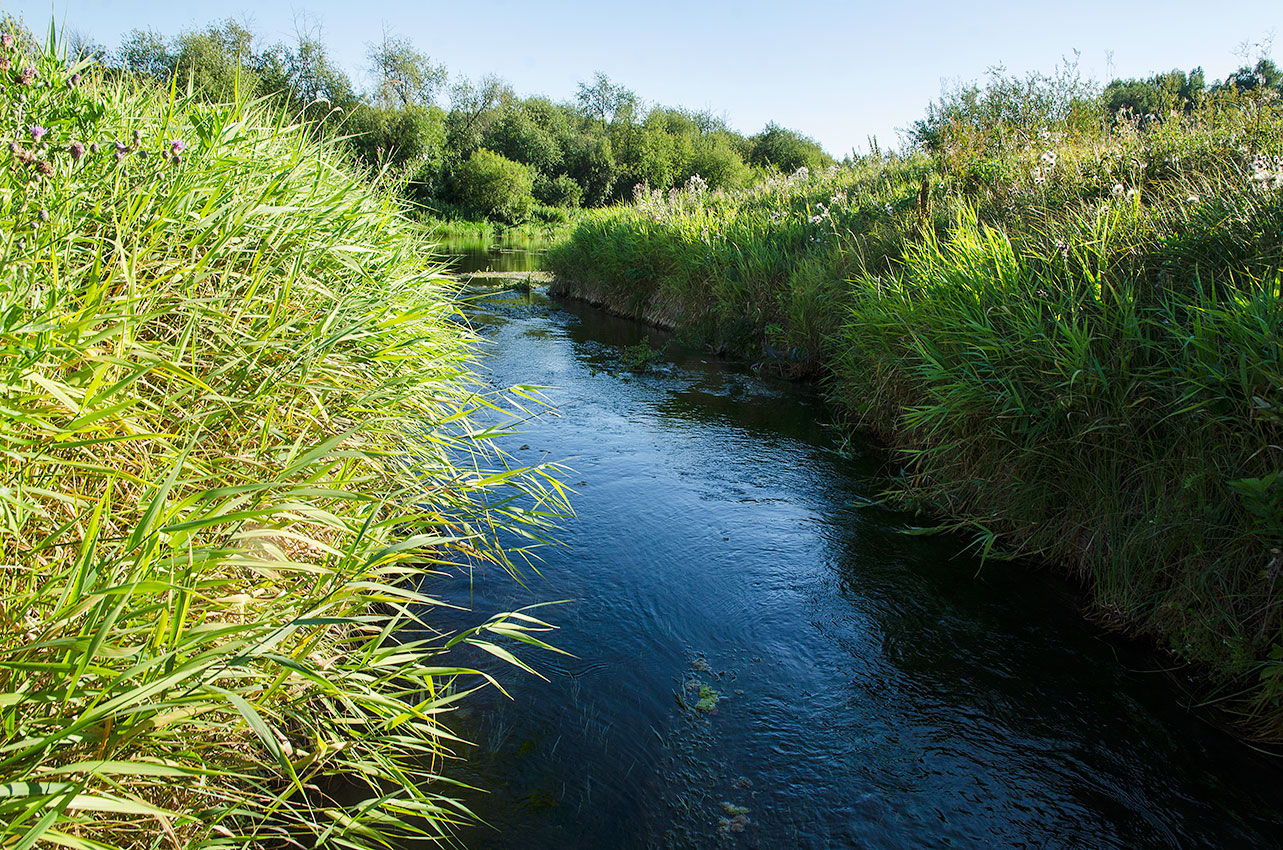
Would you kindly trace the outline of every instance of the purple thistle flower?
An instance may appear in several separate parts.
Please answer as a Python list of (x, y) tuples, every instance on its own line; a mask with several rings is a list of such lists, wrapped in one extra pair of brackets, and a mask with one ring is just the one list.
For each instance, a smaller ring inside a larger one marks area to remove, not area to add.
[(171, 156), (176, 156), (187, 148), (187, 143), (181, 139), (172, 139), (169, 144)]
[(115, 144), (116, 152), (118, 157), (123, 155), (129, 151), (129, 147), (120, 141), (116, 141)]
[(48, 130), (42, 126), (37, 124), (29, 125), (29, 131), (36, 143), (40, 142), (43, 136), (47, 135)]
[(138, 144), (141, 139), (141, 130), (135, 129), (132, 136), (133, 142), (134, 144)]
[(11, 61), (8, 55), (0, 56), (0, 71), (8, 71), (11, 66)]
[(15, 42), (14, 36), (10, 32), (0, 33), (0, 47), (7, 49), (12, 48)]
[(137, 153), (140, 159), (145, 159), (149, 157), (149, 152), (145, 150), (141, 150)]
[(96, 141), (90, 144), (90, 154), (97, 154), (99, 151), (99, 145)]
[(171, 156), (171, 161), (174, 166), (179, 166), (182, 164), (183, 158), (182, 156), (176, 154)]
[(79, 82), (81, 81), (82, 77), (80, 73), (73, 73), (69, 79), (69, 84), (72, 88), (78, 86)]
[(85, 150), (85, 146), (80, 141), (72, 141), (69, 146), (69, 151), (73, 160), (78, 160), (83, 157)]
[(21, 85), (29, 85), (37, 78), (37, 69), (33, 66), (27, 65), (19, 75), (18, 82)]

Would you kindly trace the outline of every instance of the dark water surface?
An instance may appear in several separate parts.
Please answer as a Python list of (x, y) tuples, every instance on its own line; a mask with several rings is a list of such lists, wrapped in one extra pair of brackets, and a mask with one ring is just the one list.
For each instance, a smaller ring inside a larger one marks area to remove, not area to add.
[[(451, 659), (497, 671), (513, 699), (488, 691), (448, 718), (451, 728), (477, 745), (462, 749), (468, 763), (446, 772), (489, 790), (464, 796), (488, 825), (463, 833), (470, 848), (1196, 848), (1283, 847), (1281, 774), (1189, 714), (1150, 658), (1083, 621), (1068, 590), (1043, 574), (958, 553), (958, 540), (904, 535), (912, 517), (858, 504), (883, 486), (873, 457), (842, 456), (814, 392), (669, 346), (669, 358), (644, 375), (627, 371), (620, 350), (659, 333), (571, 303), (551, 303), (537, 293), (495, 296), (475, 321), (492, 342), (481, 365), (495, 385), (544, 383), (561, 414), (533, 421), (504, 446), (521, 461), (554, 460), (570, 465), (576, 513), (559, 531), (565, 547), (544, 549), (540, 575), (527, 574), (525, 588), (495, 568), (428, 587), (431, 592), (470, 609), (448, 625), (463, 627), (494, 613), (549, 600), (573, 600), (536, 612), (560, 627), (549, 639), (575, 658), (526, 649), (520, 653), (551, 680), (542, 682), (473, 651)], [(715, 711), (697, 710), (701, 689), (717, 693)]]

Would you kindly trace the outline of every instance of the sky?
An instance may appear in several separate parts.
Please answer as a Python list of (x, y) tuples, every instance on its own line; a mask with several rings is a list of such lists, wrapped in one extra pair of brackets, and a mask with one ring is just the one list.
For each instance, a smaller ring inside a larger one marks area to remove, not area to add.
[[(408, 38), (455, 78), (498, 74), (522, 96), (541, 94), (558, 101), (574, 99), (578, 84), (600, 71), (648, 103), (712, 111), (742, 133), (756, 133), (770, 120), (816, 139), (835, 157), (868, 149), (871, 136), (885, 149), (898, 144), (898, 131), (922, 116), (945, 86), (983, 80), (991, 68), (1002, 67), (1010, 74), (1053, 73), (1060, 63), (1077, 61), (1082, 77), (1098, 81), (1203, 66), (1209, 82), (1268, 52), (1275, 32), (1283, 38), (1283, 3), (1091, 0), (1067, 4), (927, 1), (908, 4), (889, 2), (647, 0), (629, 3), (509, 0), (402, 0), (340, 0), (156, 2), (152, 0), (0, 0), (0, 6), (41, 32), (52, 21), (115, 50), (132, 29), (152, 29), (168, 37), (231, 17), (250, 24), (261, 44), (292, 40), (299, 27), (319, 26), (331, 54), (358, 84), (368, 83), (366, 51), (385, 31)], [(1276, 60), (1283, 65), (1283, 39)]]

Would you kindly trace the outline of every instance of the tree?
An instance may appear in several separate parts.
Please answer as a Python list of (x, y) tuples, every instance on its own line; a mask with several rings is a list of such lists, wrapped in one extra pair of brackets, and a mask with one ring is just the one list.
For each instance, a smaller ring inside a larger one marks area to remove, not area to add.
[(85, 60), (90, 60), (97, 64), (103, 65), (108, 63), (110, 54), (106, 47), (78, 30), (73, 29), (68, 32), (66, 42), (68, 63), (73, 65), (78, 62)]
[(599, 120), (603, 125), (612, 123), (616, 120), (630, 120), (637, 110), (639, 102), (634, 92), (622, 86), (612, 84), (606, 74), (599, 71), (595, 73), (593, 83), (579, 82), (578, 87), (577, 100), (584, 115), (592, 119)]
[(307, 119), (322, 120), (334, 110), (350, 111), (359, 101), (349, 78), (330, 58), (318, 32), (299, 30), (294, 50), (285, 50), (280, 56), (284, 79), (296, 106)]
[(437, 91), (447, 81), (447, 72), (444, 65), (433, 64), (428, 56), (417, 50), (408, 39), (391, 35), (386, 29), (381, 41), (368, 47), (369, 67), (377, 82), (376, 98), (381, 106), (386, 108), (396, 105), (403, 107), (431, 105)]
[(176, 64), (176, 58), (169, 50), (163, 37), (152, 29), (145, 30), (133, 29), (123, 37), (121, 46), (117, 53), (117, 61), (122, 69), (150, 76), (160, 80), (168, 80)]
[(233, 99), (238, 88), (252, 94), (257, 87), (257, 76), (249, 68), (253, 61), (253, 33), (245, 26), (229, 19), (220, 25), (210, 25), (204, 32), (184, 32), (174, 42), (173, 72), (180, 86), (190, 83), (194, 92), (205, 100), (224, 102)]
[(696, 173), (705, 180), (710, 189), (735, 188), (746, 184), (750, 176), (749, 170), (737, 151), (729, 133), (723, 132), (700, 136), (695, 139), (690, 159), (686, 163), (676, 182), (683, 183)]
[(1109, 115), (1117, 117), (1121, 111), (1126, 110), (1137, 116), (1157, 115), (1162, 116), (1173, 109), (1185, 112), (1192, 111), (1203, 98), (1205, 87), (1205, 79), (1202, 67), (1195, 69), (1188, 74), (1178, 69), (1155, 75), (1145, 80), (1129, 79), (1117, 79), (1110, 82), (1102, 93), (1104, 107)]
[(539, 124), (535, 116), (529, 113), (521, 102), (513, 102), (500, 112), (499, 116), (487, 129), (482, 144), (486, 147), (516, 161), (530, 165), (545, 174), (554, 174), (561, 167), (563, 159), (562, 152), (556, 140), (547, 129)]
[(1265, 58), (1260, 58), (1255, 65), (1250, 67), (1245, 65), (1226, 78), (1222, 87), (1233, 87), (1240, 91), (1250, 91), (1258, 88), (1267, 89), (1272, 89), (1283, 92), (1283, 73), (1271, 59)]
[(567, 173), (583, 188), (583, 203), (587, 206), (599, 206), (609, 201), (617, 176), (617, 166), (610, 138), (597, 134), (582, 134), (572, 139), (566, 154)]
[(511, 103), (515, 98), (515, 94), (509, 85), (493, 73), (484, 77), (476, 84), (464, 77), (451, 88), (451, 110), (447, 119), (447, 148), (457, 161), (464, 161), (480, 148), (486, 131), (502, 105)]

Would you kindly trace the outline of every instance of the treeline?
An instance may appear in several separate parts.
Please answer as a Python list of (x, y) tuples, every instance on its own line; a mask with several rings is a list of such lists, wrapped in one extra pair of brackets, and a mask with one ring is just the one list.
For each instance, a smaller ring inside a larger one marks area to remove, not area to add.
[(1074, 64), (1061, 66), (1054, 75), (1034, 73), (1024, 77), (1006, 76), (997, 70), (985, 86), (973, 83), (952, 88), (927, 108), (927, 114), (909, 127), (906, 136), (910, 147), (936, 156), (948, 152), (965, 159), (983, 152), (978, 143), (993, 144), (1006, 132), (1046, 126), (1049, 120), (1076, 132), (1119, 127), (1120, 123), (1134, 122), (1141, 128), (1179, 116), (1188, 116), (1208, 102), (1232, 109), (1239, 107), (1241, 95), (1275, 100), (1283, 93), (1283, 73), (1271, 59), (1261, 58), (1208, 85), (1202, 67), (1186, 72), (1179, 68), (1142, 78), (1113, 79), (1102, 89), (1080, 77)]
[(711, 113), (645, 104), (636, 93), (600, 73), (580, 84), (574, 102), (556, 102), (545, 96), (519, 97), (508, 83), (493, 75), (476, 80), (452, 76), (407, 39), (388, 34), (367, 50), (371, 87), (361, 91), (330, 56), (319, 36), (301, 33), (292, 44), (261, 46), (253, 31), (231, 20), (168, 38), (151, 31), (133, 30), (114, 51), (81, 39), (73, 45), (78, 53), (91, 54), (114, 73), (139, 75), (193, 89), (199, 98), (225, 103), (237, 92), (275, 101), (314, 126), (342, 137), (364, 169), (395, 185), (407, 199), (442, 217), (484, 218), (513, 224), (530, 219), (564, 220), (570, 208), (603, 206), (630, 196), (638, 183), (657, 190), (682, 185), (697, 174), (713, 189), (744, 187), (760, 173), (822, 167), (834, 162), (814, 140), (772, 123), (752, 137), (739, 133)]

